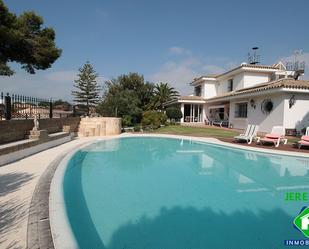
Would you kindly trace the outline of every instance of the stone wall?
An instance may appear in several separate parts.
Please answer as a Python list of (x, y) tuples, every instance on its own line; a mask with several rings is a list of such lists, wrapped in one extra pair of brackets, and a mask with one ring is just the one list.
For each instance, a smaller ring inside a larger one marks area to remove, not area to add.
[(33, 127), (33, 120), (3, 120), (5, 121), (0, 121), (0, 144), (2, 144), (19, 140), (26, 138), (30, 131)]
[[(20, 140), (27, 138), (34, 125), (32, 120), (5, 120), (0, 122), (0, 144), (2, 144)], [(62, 127), (65, 125), (71, 126), (70, 127), (71, 132), (77, 132), (80, 120), (80, 117), (72, 117), (68, 118), (63, 118), (43, 119), (39, 120), (40, 129), (46, 129), (49, 134), (62, 131)]]
[(43, 119), (39, 120), (39, 129), (42, 130), (47, 130), (50, 135), (50, 133), (61, 132), (63, 127), (64, 126), (70, 126), (70, 131), (73, 132), (77, 132), (80, 121), (80, 118), (78, 117), (71, 117), (67, 118), (61, 118), (47, 119)]
[(97, 117), (91, 118), (87, 117), (81, 119), (78, 135), (82, 137), (87, 136), (85, 137), (92, 136), (102, 136), (117, 135), (121, 133), (121, 118), (107, 117)]

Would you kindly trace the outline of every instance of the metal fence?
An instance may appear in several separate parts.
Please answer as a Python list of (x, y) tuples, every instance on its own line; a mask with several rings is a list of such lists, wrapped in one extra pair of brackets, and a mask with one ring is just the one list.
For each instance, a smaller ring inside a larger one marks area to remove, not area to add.
[(0, 120), (21, 119), (31, 119), (36, 118), (40, 119), (47, 118), (54, 118), (69, 117), (74, 113), (72, 111), (54, 110), (52, 99), (46, 99), (26, 96), (22, 95), (12, 94), (10, 95), (9, 93), (5, 94), (1, 91), (0, 98)]

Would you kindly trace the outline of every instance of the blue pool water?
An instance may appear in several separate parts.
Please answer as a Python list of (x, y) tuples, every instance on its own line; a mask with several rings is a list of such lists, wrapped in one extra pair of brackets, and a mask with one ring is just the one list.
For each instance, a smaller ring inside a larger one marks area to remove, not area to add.
[(66, 209), (69, 221), (80, 248), (85, 249), (105, 248), (110, 249), (235, 249), (268, 249), (289, 248), (283, 245), (285, 239), (306, 239), (303, 235), (293, 227), (293, 220), (307, 203), (303, 201), (284, 201), (285, 193), (289, 191), (309, 192), (309, 159), (302, 158), (265, 154), (179, 139), (148, 137), (128, 137), (97, 142), (82, 149), (75, 154), (70, 161), (64, 177), (64, 193)]

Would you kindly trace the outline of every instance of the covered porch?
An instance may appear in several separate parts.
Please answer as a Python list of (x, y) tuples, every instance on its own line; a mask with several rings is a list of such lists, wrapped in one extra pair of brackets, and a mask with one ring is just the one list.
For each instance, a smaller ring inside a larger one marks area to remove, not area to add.
[(182, 103), (181, 106), (181, 110), (183, 114), (183, 118), (182, 118), (181, 122), (190, 123), (203, 123), (204, 121), (204, 114), (203, 116), (204, 110), (204, 106), (203, 104), (189, 103)]
[(219, 125), (220, 127), (224, 126), (225, 127), (229, 127), (229, 121), (230, 103), (228, 102), (218, 102), (216, 103), (206, 104), (206, 113), (205, 122), (211, 125)]
[(166, 108), (168, 106), (176, 106), (180, 109), (182, 113), (182, 117), (180, 121), (182, 123), (204, 123), (204, 120), (206, 116), (205, 111), (205, 101), (202, 97), (198, 96), (182, 96), (177, 99), (172, 101), (165, 104)]

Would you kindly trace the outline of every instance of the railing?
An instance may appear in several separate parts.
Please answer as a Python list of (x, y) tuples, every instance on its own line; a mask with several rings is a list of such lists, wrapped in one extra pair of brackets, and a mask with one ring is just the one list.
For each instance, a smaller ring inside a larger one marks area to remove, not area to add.
[(5, 94), (1, 91), (0, 98), (0, 120), (21, 119), (31, 119), (36, 118), (40, 119), (47, 118), (53, 118), (67, 117), (72, 115), (73, 111), (69, 111), (53, 110), (53, 104), (51, 99), (45, 99), (14, 94), (10, 95), (9, 93)]

